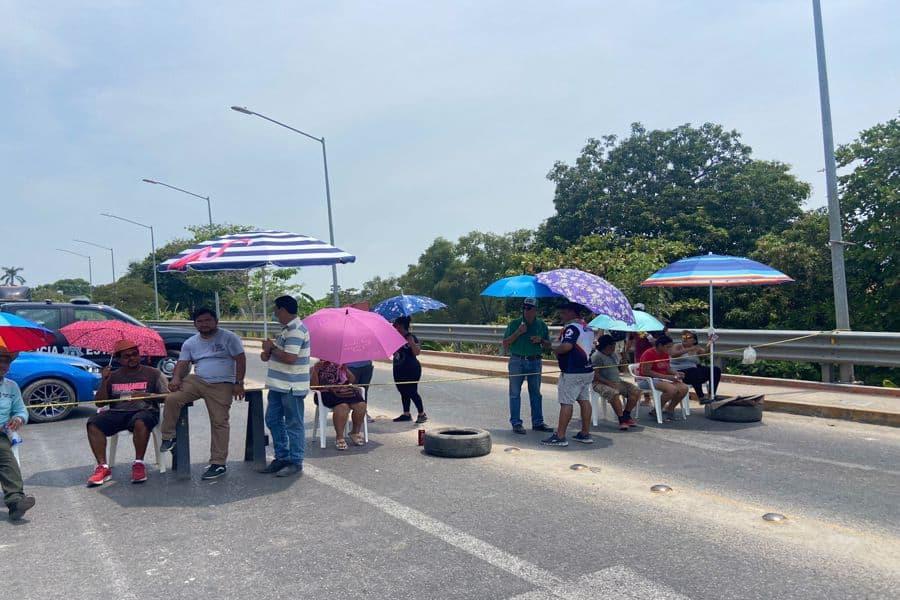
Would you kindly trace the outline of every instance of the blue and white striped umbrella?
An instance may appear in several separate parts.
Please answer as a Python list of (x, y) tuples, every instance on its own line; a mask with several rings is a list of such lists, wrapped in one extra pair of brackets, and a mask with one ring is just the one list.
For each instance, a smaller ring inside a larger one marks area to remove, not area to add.
[(225, 235), (202, 242), (183, 251), (159, 265), (160, 272), (193, 270), (198, 271), (243, 270), (266, 267), (292, 268), (350, 263), (355, 262), (356, 257), (338, 248), (315, 238), (283, 231), (265, 230)]
[(399, 317), (410, 316), (417, 313), (446, 308), (445, 304), (430, 297), (413, 295), (399, 295), (385, 300), (374, 307), (372, 311), (379, 314), (389, 321), (392, 321)]

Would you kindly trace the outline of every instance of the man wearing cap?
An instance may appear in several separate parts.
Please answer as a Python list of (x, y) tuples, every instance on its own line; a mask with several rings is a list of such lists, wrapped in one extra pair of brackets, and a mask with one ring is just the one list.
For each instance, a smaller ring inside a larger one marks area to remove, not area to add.
[(167, 378), (157, 369), (142, 364), (138, 345), (128, 340), (121, 340), (115, 345), (113, 354), (121, 366), (113, 372), (108, 366), (102, 370), (102, 379), (94, 400), (99, 408), (98, 412), (87, 420), (87, 434), (89, 443), (97, 463), (94, 471), (87, 481), (88, 487), (100, 486), (111, 479), (111, 469), (106, 460), (107, 438), (126, 430), (131, 431), (135, 450), (135, 460), (132, 465), (131, 483), (144, 483), (148, 478), (143, 460), (151, 433), (159, 422), (159, 399), (142, 399), (142, 396), (166, 394), (167, 390)]
[(15, 521), (21, 519), (25, 513), (35, 505), (35, 497), (24, 494), (22, 474), (17, 461), (12, 451), (14, 432), (18, 431), (27, 421), (27, 412), (17, 383), (5, 377), (17, 355), (7, 350), (0, 339), (0, 486), (4, 494), (4, 500), (9, 512), (9, 518)]
[(535, 431), (548, 432), (553, 430), (544, 423), (542, 411), (541, 378), (543, 349), (550, 349), (549, 330), (545, 322), (537, 317), (536, 298), (525, 298), (522, 307), (522, 317), (512, 320), (508, 325), (504, 334), (503, 345), (509, 352), (508, 370), (509, 374), (509, 399), (510, 421), (514, 432), (518, 434), (526, 434), (521, 417), (521, 390), (523, 381), (527, 380), (532, 426)]
[(573, 406), (577, 402), (580, 408), (581, 431), (573, 437), (576, 441), (588, 444), (593, 442), (589, 429), (591, 421), (592, 409), (590, 399), (590, 387), (593, 380), (593, 369), (589, 358), (593, 344), (594, 335), (581, 319), (581, 314), (586, 311), (580, 304), (568, 302), (558, 309), (560, 318), (565, 325), (558, 342), (552, 346), (558, 359), (560, 372), (557, 390), (560, 413), (556, 432), (540, 442), (545, 445), (567, 447), (566, 431), (573, 414)]

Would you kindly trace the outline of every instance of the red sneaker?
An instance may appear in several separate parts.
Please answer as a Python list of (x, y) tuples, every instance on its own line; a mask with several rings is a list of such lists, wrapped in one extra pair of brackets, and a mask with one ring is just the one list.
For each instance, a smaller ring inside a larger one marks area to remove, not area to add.
[(132, 465), (132, 478), (131, 480), (133, 484), (143, 483), (143, 482), (147, 481), (147, 474), (146, 467), (144, 463), (135, 461)]
[(634, 427), (638, 426), (638, 423), (632, 418), (626, 419), (623, 423), (629, 427)]
[(93, 487), (100, 486), (111, 479), (111, 469), (106, 465), (97, 465), (92, 475), (87, 479), (87, 487)]
[(630, 428), (629, 427), (626, 421), (619, 420), (618, 429), (621, 431), (626, 431)]

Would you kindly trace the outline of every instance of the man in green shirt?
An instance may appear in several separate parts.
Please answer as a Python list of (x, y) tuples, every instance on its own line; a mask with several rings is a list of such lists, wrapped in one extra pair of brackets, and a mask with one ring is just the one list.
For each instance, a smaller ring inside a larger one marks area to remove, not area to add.
[(523, 303), (523, 317), (510, 321), (504, 334), (503, 345), (509, 352), (509, 398), (510, 422), (515, 433), (526, 434), (520, 414), (521, 410), (521, 389), (523, 381), (527, 380), (533, 430), (541, 432), (554, 431), (544, 423), (542, 409), (542, 396), (540, 391), (543, 349), (550, 349), (549, 331), (545, 322), (537, 317), (536, 302), (535, 298), (526, 298)]

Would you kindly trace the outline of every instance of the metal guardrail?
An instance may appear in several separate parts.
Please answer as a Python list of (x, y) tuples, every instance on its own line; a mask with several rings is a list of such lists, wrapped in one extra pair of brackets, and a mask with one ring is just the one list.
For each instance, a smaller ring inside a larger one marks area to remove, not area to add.
[[(900, 368), (900, 332), (871, 332), (849, 331), (818, 333), (814, 331), (792, 330), (752, 330), (718, 329), (717, 351), (733, 351), (752, 346), (756, 348), (758, 360), (778, 360), (814, 363), (822, 366), (823, 380), (829, 381), (831, 365), (846, 364)], [(500, 345), (505, 326), (481, 325), (415, 323), (412, 329), (420, 339), (444, 343), (470, 343)], [(220, 321), (221, 326), (240, 334), (262, 335), (263, 322), (237, 321)], [(150, 325), (192, 327), (191, 321), (148, 321)], [(280, 331), (280, 324), (274, 322), (269, 324), (269, 332)], [(706, 342), (706, 331), (696, 330), (702, 344)], [(740, 358), (739, 352), (715, 358)], [(672, 329), (671, 334), (677, 339), (682, 329)], [(559, 327), (551, 327), (551, 336), (559, 331)]]

